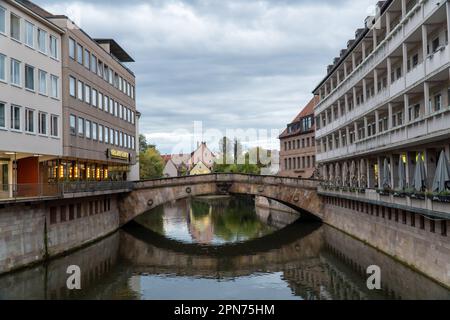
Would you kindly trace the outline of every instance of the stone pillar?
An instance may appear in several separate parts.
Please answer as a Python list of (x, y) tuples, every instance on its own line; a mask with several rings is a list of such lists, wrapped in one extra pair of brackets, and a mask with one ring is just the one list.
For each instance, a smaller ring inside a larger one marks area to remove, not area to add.
[(358, 124), (355, 120), (354, 125), (355, 135), (353, 136), (355, 136), (354, 140), (355, 142), (359, 140), (358, 135)]
[(363, 94), (364, 104), (367, 100), (367, 80), (365, 79), (363, 79)]
[(366, 117), (364, 117), (364, 138), (367, 138), (368, 136), (368, 118)]
[(379, 126), (379, 110), (375, 110), (375, 134), (376, 134), (380, 133)]
[(353, 105), (355, 109), (357, 104), (356, 88), (356, 87), (351, 88), (353, 89)]
[(388, 35), (391, 31), (391, 14), (390, 12), (386, 12), (385, 17), (386, 15), (386, 34)]
[(328, 114), (328, 110), (325, 110), (325, 119), (326, 125), (329, 125), (330, 124), (330, 120)]
[[(428, 53), (427, 49), (428, 43), (428, 28), (426, 24), (423, 24), (422, 27), (422, 43), (423, 49), (423, 65), (425, 72), (426, 70), (426, 64)], [(447, 4), (448, 6), (448, 3)]]
[(379, 155), (377, 158), (378, 174), (377, 178), (378, 180), (378, 188), (382, 188), (382, 170), (383, 164), (382, 159)]
[(338, 132), (338, 139), (339, 147), (343, 147), (342, 135), (342, 131), (340, 129)]
[(373, 28), (373, 49), (375, 50), (377, 46), (377, 29), (375, 28)]
[(345, 62), (343, 63), (344, 67), (344, 79), (347, 78), (348, 74), (347, 66), (347, 62)]
[(346, 142), (347, 146), (351, 144), (350, 139), (350, 130), (348, 126), (346, 128), (346, 137), (347, 141)]
[(447, 26), (447, 34), (449, 34), (450, 36), (450, 4), (447, 0), (446, 6), (446, 10)]
[(430, 88), (429, 82), (425, 81), (424, 84), (424, 107), (425, 113), (426, 115), (432, 112), (432, 111), (430, 108), (430, 102), (429, 104), (430, 98)]
[(342, 115), (342, 110), (341, 107), (342, 109), (341, 102), (340, 98), (337, 102), (337, 106), (338, 118), (342, 117), (343, 113)]
[(379, 90), (378, 85), (378, 70), (376, 69), (374, 69), (374, 91), (375, 95), (378, 94)]
[(404, 42), (402, 45), (403, 64), (403, 78), (406, 78), (407, 69), (408, 51), (408, 47), (407, 43)]
[(409, 115), (409, 98), (408, 94), (404, 94), (404, 124), (406, 124), (410, 122)]
[(332, 138), (332, 148), (333, 150), (337, 148), (336, 146), (335, 139), (335, 133), (333, 132), (331, 136)]
[(405, 16), (407, 12), (406, 11), (406, 0), (401, 0), (402, 17), (402, 18), (405, 17)]
[(355, 70), (356, 68), (356, 55), (353, 51), (352, 53), (352, 70)]
[(392, 75), (392, 58), (388, 57), (387, 60), (387, 75), (388, 89), (391, 85), (392, 81), (391, 73)]
[(335, 106), (331, 106), (331, 122), (334, 122), (336, 118), (335, 116), (334, 107)]
[(367, 56), (366, 53), (366, 44), (364, 40), (363, 39), (361, 43), (362, 47), (362, 60), (364, 61)]
[(336, 73), (337, 77), (337, 85), (339, 85), (340, 81), (340, 72), (338, 69)]
[(349, 111), (349, 104), (348, 100), (348, 96), (347, 92), (344, 96), (345, 111), (346, 115)]
[(392, 103), (388, 103), (388, 128), (389, 130), (393, 128), (393, 107)]

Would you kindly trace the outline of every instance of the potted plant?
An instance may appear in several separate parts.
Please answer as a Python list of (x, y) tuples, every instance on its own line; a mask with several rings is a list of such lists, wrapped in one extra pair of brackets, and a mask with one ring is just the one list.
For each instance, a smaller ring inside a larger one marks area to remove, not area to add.
[(405, 190), (397, 189), (398, 190), (394, 190), (393, 195), (395, 197), (401, 198), (405, 198), (406, 197), (406, 193)]
[(429, 198), (434, 201), (449, 203), (450, 203), (450, 191), (442, 191), (444, 192), (436, 193), (432, 193), (430, 197)]

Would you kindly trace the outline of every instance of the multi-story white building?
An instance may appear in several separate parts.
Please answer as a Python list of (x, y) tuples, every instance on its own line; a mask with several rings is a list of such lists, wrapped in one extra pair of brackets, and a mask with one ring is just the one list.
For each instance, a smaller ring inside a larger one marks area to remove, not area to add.
[(39, 14), (22, 5), (22, 1), (0, 0), (0, 184), (2, 192), (8, 192), (10, 184), (37, 184), (41, 182), (43, 173), (40, 169), (43, 162), (62, 155), (62, 135), (61, 124), (62, 113), (61, 90), (61, 74), (62, 70), (60, 57), (61, 49), (61, 38), (62, 30)]
[[(450, 158), (450, 73), (450, 48), (448, 44), (448, 36), (450, 28), (450, 5), (449, 1), (427, 0), (391, 0), (378, 2), (379, 16), (367, 18), (365, 28), (357, 30), (355, 39), (348, 42), (347, 46), (328, 68), (327, 75), (313, 92), (320, 97), (315, 110), (316, 121), (317, 161), (321, 166), (323, 178), (336, 185), (367, 189), (388, 188), (395, 190), (400, 188), (399, 168), (404, 166), (406, 189), (413, 186), (416, 164), (419, 157), (425, 161), (425, 187), (430, 192), (440, 153), (444, 151)], [(404, 208), (420, 208), (427, 211), (447, 211), (431, 201), (415, 202), (407, 199), (401, 201)], [(384, 176), (386, 159), (390, 175)], [(366, 199), (380, 199), (366, 192)], [(383, 184), (388, 179), (390, 183)]]

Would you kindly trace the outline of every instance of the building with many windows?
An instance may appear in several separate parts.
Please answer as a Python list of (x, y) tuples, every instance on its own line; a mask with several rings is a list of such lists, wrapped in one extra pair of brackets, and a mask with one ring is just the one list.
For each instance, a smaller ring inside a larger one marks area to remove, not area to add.
[(135, 98), (135, 76), (124, 64), (135, 61), (112, 39), (93, 39), (66, 16), (48, 16), (50, 21), (65, 31), (62, 41), (63, 124), (63, 158), (51, 164), (54, 170), (50, 172), (53, 179), (86, 180), (129, 180), (132, 167), (137, 165), (136, 153), (137, 116)]
[(315, 137), (314, 108), (317, 102), (318, 98), (314, 97), (295, 118), (292, 122), (288, 124), (286, 128), (279, 137), (280, 141), (280, 170), (279, 175), (283, 176), (301, 178), (311, 178), (315, 171)]
[[(355, 39), (350, 40), (346, 47), (328, 68), (327, 75), (313, 92), (320, 98), (315, 110), (316, 122), (317, 160), (321, 167), (323, 177), (330, 185), (347, 190), (360, 190), (359, 198), (382, 203), (411, 212), (448, 212), (444, 205), (425, 196), (423, 191), (434, 192), (441, 191), (432, 186), (436, 173), (446, 169), (438, 167), (439, 158), (449, 159), (450, 155), (450, 96), (450, 48), (448, 42), (450, 26), (450, 5), (449, 1), (425, 0), (391, 0), (378, 3), (378, 17), (367, 17), (365, 27), (356, 31)], [(448, 161), (443, 161), (443, 166), (448, 165)], [(342, 191), (333, 192), (342, 196)], [(403, 196), (408, 193), (412, 198)]]
[(45, 181), (47, 161), (55, 159), (62, 155), (62, 102), (61, 81), (62, 77), (61, 56), (61, 37), (64, 31), (39, 13), (24, 5), (22, 1), (8, 1), (0, 1), (0, 180), (1, 192), (7, 194), (12, 192), (11, 185), (36, 185)]

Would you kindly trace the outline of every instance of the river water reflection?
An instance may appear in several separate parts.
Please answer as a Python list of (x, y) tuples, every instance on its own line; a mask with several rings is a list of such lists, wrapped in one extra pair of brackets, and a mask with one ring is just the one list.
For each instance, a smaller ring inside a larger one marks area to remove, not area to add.
[[(328, 226), (299, 220), (287, 226), (283, 225), (294, 220), (292, 214), (255, 207), (254, 201), (249, 198), (202, 198), (182, 200), (154, 210), (140, 217), (115, 234), (86, 248), (36, 267), (0, 277), (0, 299), (450, 299), (450, 291), (368, 246)], [(370, 291), (366, 285), (366, 270), (369, 265), (379, 265), (382, 271), (382, 290)], [(82, 272), (81, 291), (69, 291), (66, 287), (68, 265), (79, 265)]]

